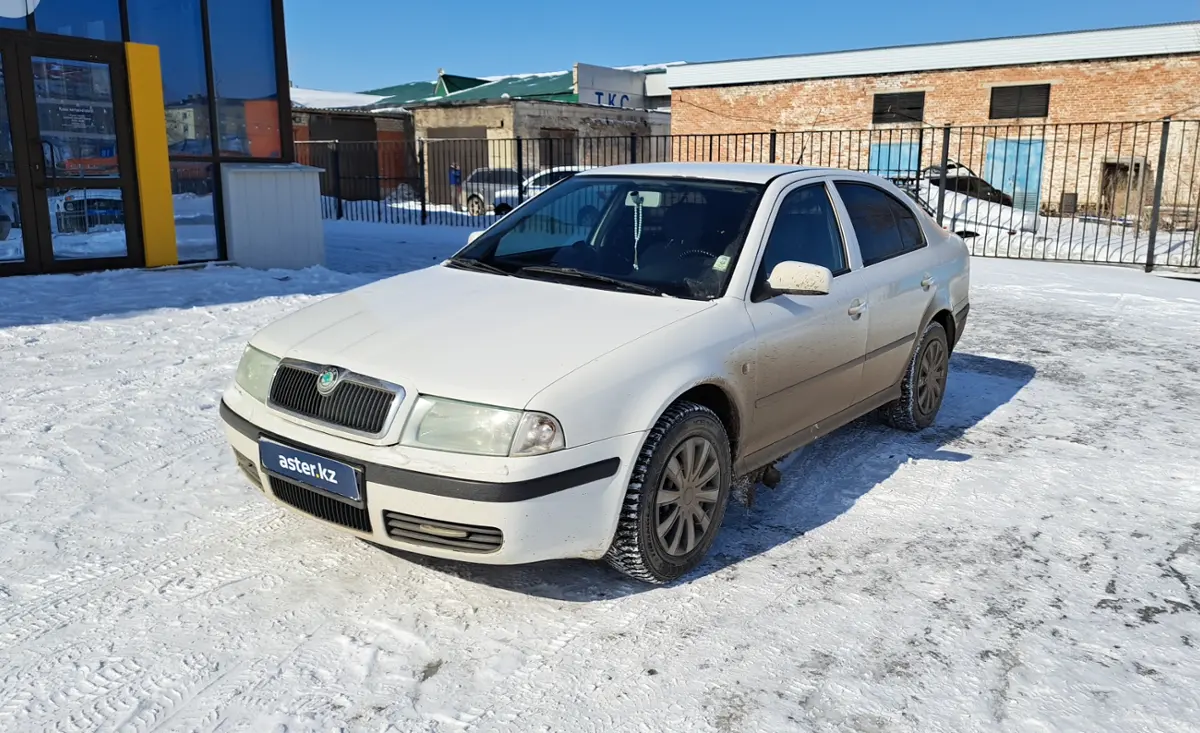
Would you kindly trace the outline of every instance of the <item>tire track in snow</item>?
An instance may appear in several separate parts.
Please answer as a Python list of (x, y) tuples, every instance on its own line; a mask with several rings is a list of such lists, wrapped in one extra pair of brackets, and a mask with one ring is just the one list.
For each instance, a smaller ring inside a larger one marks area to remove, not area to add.
[[(216, 442), (221, 433), (221, 427), (210, 427), (188, 438), (161, 446), (136, 451), (136, 456), (104, 470), (105, 476), (121, 476), (123, 486), (144, 486), (152, 474), (172, 466), (192, 454), (197, 448), (206, 447)], [(62, 512), (61, 502), (54, 499), (70, 498), (79, 485), (78, 479), (71, 480), (70, 475), (55, 474), (46, 477), (38, 486), (38, 500), (31, 505), (22, 519), (37, 524)], [(154, 463), (159, 464), (148, 470), (146, 465)], [(232, 464), (231, 456), (228, 460)]]
[[(467, 725), (465, 731), (505, 730), (542, 706), (547, 696), (564, 699), (556, 694), (563, 688), (579, 689), (580, 678), (593, 670), (581, 660), (603, 657), (610, 644), (608, 636), (614, 633), (637, 639), (638, 654), (649, 660), (674, 658), (694, 645), (693, 632), (698, 618), (697, 609), (687, 604), (678, 604), (674, 613), (666, 617), (650, 608), (639, 608), (651, 591), (624, 599), (621, 604), (633, 607), (623, 615), (605, 614), (599, 620), (592, 618), (579, 622), (571, 633), (561, 635), (554, 645), (556, 652), (571, 644), (583, 646), (568, 657), (556, 658), (552, 655), (530, 660), (509, 678), (503, 688), (488, 693), (494, 701), (489, 707), (468, 709), (459, 718)], [(692, 582), (699, 588), (696, 602), (708, 618), (729, 618), (733, 608), (738, 616), (761, 617), (773, 608), (794, 603), (798, 591), (806, 588), (807, 575), (801, 568), (783, 590), (765, 594), (747, 611), (745, 597), (732, 591), (721, 570), (712, 571), (711, 561), (702, 568), (710, 573)], [(807, 476), (811, 465), (817, 463), (842, 469), (860, 466), (874, 456), (859, 450), (861, 436), (870, 428), (860, 427), (837, 435), (837, 441), (827, 439), (811, 446), (789, 462), (785, 476)], [(798, 486), (789, 489), (785, 486), (778, 491), (789, 493), (774, 510), (785, 516), (794, 516), (810, 499)], [(624, 677), (610, 682), (615, 689), (632, 690), (643, 670), (637, 668)], [(494, 715), (500, 705), (504, 708), (502, 715)]]

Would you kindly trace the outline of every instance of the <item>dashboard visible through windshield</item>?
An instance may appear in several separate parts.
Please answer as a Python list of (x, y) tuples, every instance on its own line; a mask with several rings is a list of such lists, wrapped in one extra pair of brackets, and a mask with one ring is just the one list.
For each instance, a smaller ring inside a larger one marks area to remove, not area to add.
[(450, 265), (496, 273), (553, 280), (571, 284), (702, 300), (723, 296), (764, 189), (762, 185), (694, 179), (582, 175), (574, 177), (547, 190), (497, 224), (450, 261)]

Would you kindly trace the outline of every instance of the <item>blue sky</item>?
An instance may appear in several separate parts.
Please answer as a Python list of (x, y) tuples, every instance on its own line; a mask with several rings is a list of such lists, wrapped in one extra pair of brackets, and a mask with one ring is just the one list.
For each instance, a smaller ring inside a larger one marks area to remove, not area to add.
[(405, 0), (285, 0), (291, 79), (298, 86), (351, 92), (437, 76), (437, 69), (468, 76), (564, 70), (576, 62), (615, 66), (672, 61), (700, 61), (1123, 26), (1200, 19), (1200, 0), (1008, 0), (977, 3), (966, 0), (860, 0), (832, 2), (805, 0), (645, 0), (630, 2), (555, 2), (508, 0), (451, 0), (447, 2), (409, 2)]

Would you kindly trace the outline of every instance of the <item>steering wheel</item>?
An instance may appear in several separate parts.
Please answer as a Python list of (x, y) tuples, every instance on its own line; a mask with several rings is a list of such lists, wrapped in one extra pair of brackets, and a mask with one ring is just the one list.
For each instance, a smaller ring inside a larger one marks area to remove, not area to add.
[(679, 260), (690, 256), (702, 256), (715, 259), (716, 255), (701, 249), (691, 249), (679, 254)]

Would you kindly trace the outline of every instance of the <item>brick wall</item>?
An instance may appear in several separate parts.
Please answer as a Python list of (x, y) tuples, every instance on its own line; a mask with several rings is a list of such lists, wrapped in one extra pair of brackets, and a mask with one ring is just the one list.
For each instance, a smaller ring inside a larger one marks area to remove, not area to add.
[(1086, 62), (799, 81), (732, 87), (673, 90), (672, 99), (672, 134), (758, 132), (771, 129), (786, 130), (870, 128), (874, 93), (915, 90), (925, 92), (925, 123), (935, 125), (983, 125), (1006, 121), (988, 120), (991, 87), (998, 85), (1051, 83), (1050, 116), (1036, 121), (1048, 123), (1151, 120), (1167, 116), (1200, 116), (1200, 55), (1146, 59)]
[[(1200, 119), (1200, 55), (1070, 63), (813, 80), (715, 88), (676, 89), (672, 97), (672, 142), (677, 160), (769, 160), (767, 130), (776, 129), (776, 161), (866, 169), (875, 145), (897, 143), (916, 145), (921, 168), (941, 162), (942, 125), (953, 125), (949, 156), (987, 178), (990, 152), (998, 146), (1034, 144), (1043, 150), (1040, 171), (1032, 164), (1018, 175), (1041, 178), (1038, 195), (1041, 210), (1057, 212), (1065, 194), (1073, 194), (1084, 211), (1115, 215), (1136, 215), (1151, 198), (1161, 139), (1161, 123), (1151, 121), (1167, 117)], [(1170, 205), (1196, 208), (1200, 193), (1196, 155), (1200, 125), (1176, 122), (1169, 140), (1163, 199)], [(1051, 84), (1048, 118), (1009, 120), (989, 120), (991, 89), (997, 85)], [(873, 95), (900, 91), (925, 91), (924, 124), (872, 125)], [(1125, 182), (1113, 183), (1128, 172)]]

